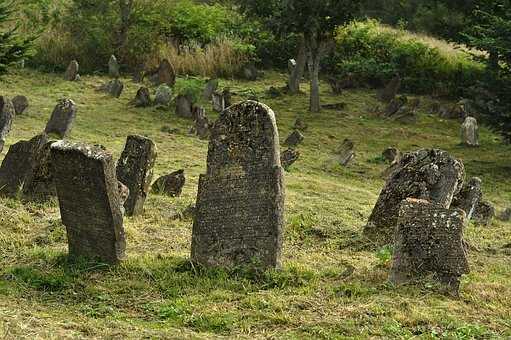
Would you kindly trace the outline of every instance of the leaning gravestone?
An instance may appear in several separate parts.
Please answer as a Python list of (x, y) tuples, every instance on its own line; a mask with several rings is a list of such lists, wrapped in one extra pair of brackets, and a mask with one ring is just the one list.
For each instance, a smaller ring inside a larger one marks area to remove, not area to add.
[(379, 99), (384, 102), (391, 102), (396, 96), (401, 86), (401, 80), (400, 76), (395, 76), (389, 83), (379, 94)]
[(176, 80), (176, 76), (174, 68), (170, 62), (167, 59), (163, 59), (165, 60), (162, 60), (159, 66), (157, 74), (158, 76), (158, 84), (165, 84), (171, 87), (175, 85)]
[(126, 145), (117, 164), (116, 172), (118, 180), (129, 188), (129, 195), (124, 205), (126, 215), (131, 216), (138, 215), (143, 212), (143, 206), (147, 197), (153, 175), (153, 168), (156, 157), (156, 146), (150, 139), (136, 135), (132, 135), (127, 137)]
[(71, 130), (73, 124), (76, 116), (77, 109), (75, 104), (72, 100), (68, 99), (60, 99), (52, 113), (51, 117), (47, 124), (44, 132), (50, 135), (54, 134), (61, 139), (66, 138)]
[(295, 147), (302, 143), (305, 137), (303, 135), (300, 131), (296, 130), (294, 130), (286, 139), (284, 142), (285, 145), (291, 147)]
[(170, 174), (161, 177), (156, 180), (153, 184), (151, 188), (151, 192), (158, 194), (164, 194), (168, 195), (172, 197), (179, 197), (186, 182), (186, 179), (183, 168)]
[(396, 228), (393, 261), (390, 277), (390, 281), (395, 284), (403, 284), (425, 276), (430, 273), (434, 273), (438, 281), (444, 285), (448, 292), (456, 296), (459, 294), (460, 277), (470, 272), (467, 257), (467, 251), (464, 244), (463, 233), (466, 217), (464, 211), (457, 209), (447, 209), (442, 205), (423, 200), (407, 199), (401, 204)]
[(44, 199), (56, 195), (50, 164), (50, 143), (47, 134), (43, 133), (36, 136), (29, 141), (21, 141), (15, 144), (11, 145), (4, 159), (0, 168), (0, 194), (11, 197), (15, 197), (21, 194), (26, 198), (35, 199)]
[(287, 170), (298, 160), (300, 156), (300, 152), (291, 148), (287, 148), (284, 152), (281, 153), (281, 164), (284, 169)]
[(193, 227), (191, 256), (193, 261), (208, 266), (227, 266), (252, 265), (264, 268), (274, 268), (280, 266), (284, 201), (283, 170), (280, 163), (279, 140), (274, 112), (264, 104), (253, 101), (247, 101), (231, 107), (222, 112), (219, 118), (212, 128), (208, 153), (207, 173), (200, 176), (196, 208), (196, 215)]
[(468, 180), (463, 186), (461, 191), (454, 198), (451, 207), (458, 208), (466, 212), (467, 220), (471, 220), (478, 205), (483, 196), (482, 191), (482, 183), (481, 179), (477, 177), (473, 177)]
[(111, 56), (108, 63), (109, 72), (109, 76), (113, 78), (119, 78), (120, 76), (120, 67), (116, 57), (114, 56), (116, 55), (111, 55)]
[(474, 117), (467, 117), (461, 127), (461, 144), (468, 146), (475, 147), (479, 146), (479, 129), (477, 121)]
[(355, 157), (355, 148), (354, 143), (353, 141), (349, 139), (345, 139), (341, 145), (339, 151), (338, 149), (338, 153), (340, 156), (339, 161), (341, 165), (345, 167), (348, 166)]
[(12, 99), (12, 101), (15, 111), (16, 115), (20, 115), (28, 108), (29, 104), (27, 97), (20, 95), (18, 95)]
[(125, 258), (125, 239), (121, 201), (115, 170), (115, 162), (112, 155), (99, 146), (90, 146), (62, 141), (51, 144), (51, 157), (54, 168), (54, 174), (62, 221), (67, 230), (70, 257), (82, 257), (98, 259), (107, 263), (114, 264)]
[(364, 228), (364, 234), (370, 239), (377, 243), (388, 244), (393, 241), (393, 233), (397, 222), (399, 207), (402, 201), (408, 198), (425, 199), (448, 209), (452, 202), (453, 198), (462, 188), (465, 175), (464, 167), (462, 162), (454, 158), (444, 151), (436, 149), (424, 149), (405, 154), (402, 158), (397, 169), (393, 171), (381, 192), (367, 224)]
[(135, 97), (132, 102), (135, 107), (146, 107), (150, 106), (152, 102), (149, 89), (146, 87), (141, 87), (137, 92)]
[(68, 66), (65, 73), (64, 78), (66, 80), (70, 81), (74, 81), (79, 80), (80, 77), (78, 73), (79, 71), (79, 65), (77, 61), (76, 60), (72, 60)]
[(11, 130), (12, 126), (12, 122), (15, 117), (15, 110), (14, 106), (10, 100), (3, 96), (0, 96), (0, 152), (2, 151), (5, 144), (5, 141), (7, 136)]

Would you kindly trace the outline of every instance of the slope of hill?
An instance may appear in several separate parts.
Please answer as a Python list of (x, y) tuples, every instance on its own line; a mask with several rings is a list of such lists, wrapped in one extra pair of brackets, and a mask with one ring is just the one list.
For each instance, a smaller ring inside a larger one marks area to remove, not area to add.
[[(406, 151), (429, 147), (443, 148), (464, 161), (468, 175), (483, 178), (485, 196), (501, 210), (511, 203), (511, 147), (502, 145), (496, 135), (483, 127), (480, 148), (466, 148), (459, 145), (459, 122), (443, 120), (425, 113), (430, 98), (422, 97), (419, 123), (410, 126), (383, 120), (368, 113), (377, 104), (374, 91), (351, 90), (336, 98), (323, 83), (324, 102), (346, 102), (346, 109), (312, 114), (307, 112), (308, 96), (286, 96), (274, 99), (265, 98), (265, 89), (285, 81), (282, 75), (269, 73), (265, 79), (254, 83), (221, 81), (237, 92), (252, 88), (276, 112), (281, 142), (286, 138), (296, 117), (302, 117), (309, 125), (303, 145), (299, 147), (302, 157), (286, 174), (286, 221), (282, 271), (265, 273), (206, 271), (195, 268), (188, 263), (192, 221), (178, 215), (195, 201), (198, 175), (205, 170), (207, 143), (187, 134), (191, 121), (177, 118), (171, 110), (139, 109), (128, 106), (139, 86), (126, 79), (126, 90), (120, 99), (111, 99), (93, 89), (106, 79), (86, 76), (78, 83), (64, 82), (60, 76), (24, 71), (5, 78), (2, 82), (2, 95), (26, 94), (32, 102), (28, 112), (16, 118), (8, 143), (30, 138), (42, 130), (58, 98), (71, 97), (79, 108), (71, 139), (105, 146), (118, 157), (128, 134), (143, 134), (154, 140), (158, 148), (155, 177), (183, 168), (188, 179), (182, 197), (149, 196), (144, 216), (125, 219), (128, 260), (120, 266), (111, 268), (92, 263), (69, 264), (66, 260), (66, 236), (56, 201), (44, 204), (24, 203), (11, 199), (0, 199), (0, 338), (71, 338), (212, 337), (273, 338), (410, 337), (414, 336), (462, 338), (511, 336), (511, 224), (496, 221), (489, 227), (469, 226), (465, 234), (470, 246), (471, 273), (463, 278), (460, 299), (439, 295), (430, 284), (397, 288), (386, 283), (389, 266), (387, 249), (372, 250), (362, 243), (361, 232), (383, 184), (380, 174), (386, 166), (380, 156), (385, 147), (394, 146)], [(346, 169), (337, 164), (334, 153), (345, 137), (355, 141), (357, 155), (353, 164)], [(162, 131), (163, 126), (180, 129), (174, 135)]]

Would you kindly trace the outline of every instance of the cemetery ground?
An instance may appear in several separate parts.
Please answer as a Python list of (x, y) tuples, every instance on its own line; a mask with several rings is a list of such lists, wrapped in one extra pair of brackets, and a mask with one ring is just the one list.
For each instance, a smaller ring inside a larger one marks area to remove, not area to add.
[[(182, 196), (177, 198), (151, 194), (146, 202), (144, 215), (125, 218), (128, 260), (116, 267), (87, 262), (68, 262), (65, 227), (61, 224), (57, 201), (46, 203), (25, 203), (11, 199), (0, 199), (0, 337), (53, 338), (107, 337), (112, 338), (230, 337), (253, 338), (334, 338), (351, 337), (498, 338), (511, 336), (511, 224), (495, 220), (487, 227), (469, 225), (465, 233), (470, 250), (471, 273), (463, 277), (459, 299), (441, 295), (432, 281), (398, 288), (387, 283), (391, 254), (389, 248), (372, 248), (362, 236), (362, 230), (384, 183), (380, 173), (387, 167), (380, 153), (390, 145), (405, 151), (434, 147), (444, 149), (464, 162), (468, 177), (482, 177), (485, 198), (495, 204), (499, 213), (511, 202), (511, 172), (510, 147), (502, 144), (497, 135), (482, 127), (479, 148), (468, 148), (460, 145), (460, 121), (441, 119), (426, 112), (432, 98), (422, 97), (418, 123), (407, 125), (377, 117), (370, 113), (377, 102), (375, 90), (349, 90), (335, 97), (327, 84), (322, 84), (323, 103), (346, 102), (346, 108), (340, 111), (326, 110), (319, 114), (308, 113), (308, 95), (284, 96), (272, 99), (265, 93), (269, 87), (284, 85), (286, 76), (269, 72), (260, 82), (221, 81), (221, 87), (228, 86), (236, 93), (249, 95), (248, 89), (253, 89), (258, 97), (276, 112), (281, 144), (291, 131), (295, 118), (300, 117), (308, 124), (303, 144), (298, 147), (302, 157), (285, 174), (286, 196), (282, 270), (263, 273), (240, 270), (229, 271), (197, 268), (189, 262), (192, 219), (183, 213), (189, 205), (195, 203), (198, 177), (206, 169), (207, 142), (187, 133), (193, 121), (175, 117), (174, 109), (138, 108), (128, 105), (140, 86), (125, 78), (125, 93), (117, 100), (94, 90), (105, 78), (85, 75), (80, 82), (65, 82), (61, 76), (27, 71), (18, 71), (2, 80), (2, 94), (11, 97), (22, 93), (30, 99), (29, 110), (16, 118), (1, 158), (5, 156), (8, 146), (22, 139), (27, 140), (43, 130), (57, 99), (67, 96), (76, 102), (79, 111), (69, 140), (103, 145), (119, 157), (128, 134), (140, 134), (152, 138), (158, 149), (154, 178), (184, 168), (187, 180)], [(354, 140), (357, 158), (347, 167), (340, 166), (335, 153), (345, 138)], [(205, 104), (208, 116), (214, 118), (210, 105)], [(178, 129), (171, 134), (163, 126)], [(234, 102), (243, 98), (236, 94)]]

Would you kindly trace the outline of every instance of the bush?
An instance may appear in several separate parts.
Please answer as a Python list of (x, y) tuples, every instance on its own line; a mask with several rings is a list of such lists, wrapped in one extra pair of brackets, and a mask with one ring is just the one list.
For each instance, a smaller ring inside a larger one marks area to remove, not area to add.
[(415, 93), (423, 93), (456, 96), (463, 94), (464, 89), (475, 83), (484, 70), (481, 65), (470, 60), (469, 56), (462, 52), (454, 50), (452, 46), (436, 41), (439, 46), (431, 46), (433, 40), (427, 41), (422, 37), (382, 26), (376, 21), (371, 20), (362, 22), (355, 22), (345, 27), (338, 28), (336, 32), (336, 48), (325, 65), (328, 72), (338, 74), (353, 73), (358, 81), (363, 84), (375, 87), (380, 87), (391, 79), (396, 73), (400, 74), (403, 80), (403, 88), (407, 91)]

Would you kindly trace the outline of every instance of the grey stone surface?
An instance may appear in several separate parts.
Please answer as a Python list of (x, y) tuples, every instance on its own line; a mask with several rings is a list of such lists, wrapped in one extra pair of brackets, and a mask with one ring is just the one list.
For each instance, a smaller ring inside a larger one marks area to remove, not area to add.
[(146, 87), (141, 87), (137, 92), (135, 97), (132, 102), (134, 106), (139, 107), (146, 107), (151, 106), (152, 102), (149, 89)]
[(80, 77), (78, 71), (79, 73), (79, 65), (77, 61), (76, 60), (72, 60), (68, 66), (64, 75), (64, 79), (70, 81), (75, 81), (79, 80)]
[(176, 98), (176, 114), (178, 117), (187, 118), (193, 118), (193, 107), (192, 100), (189, 96), (183, 95), (178, 95)]
[(34, 137), (29, 141), (21, 141), (10, 146), (9, 150), (2, 162), (0, 169), (0, 194), (12, 197), (21, 197), (31, 200), (44, 200), (56, 195), (51, 168), (50, 157), (50, 142), (47, 135), (43, 133)]
[(191, 257), (193, 261), (206, 266), (227, 266), (251, 265), (262, 268), (275, 268), (280, 266), (284, 201), (283, 170), (280, 163), (279, 138), (274, 114), (272, 110), (264, 104), (252, 101), (246, 101), (231, 107), (222, 112), (213, 126), (210, 139), (206, 174), (200, 176), (196, 208), (196, 215), (193, 227)]
[(120, 76), (120, 66), (115, 55), (111, 55), (108, 63), (109, 75), (110, 77), (115, 78), (119, 78)]
[(168, 85), (164, 84), (163, 84), (159, 86), (158, 85), (155, 96), (155, 103), (156, 105), (167, 106), (169, 105), (172, 99), (172, 90)]
[(157, 73), (157, 82), (159, 85), (164, 84), (168, 85), (168, 86), (172, 87), (175, 85), (176, 79), (176, 74), (174, 68), (170, 62), (166, 59), (165, 59), (160, 62)]
[(153, 169), (157, 155), (156, 146), (150, 139), (136, 135), (130, 135), (127, 139), (124, 149), (117, 163), (116, 171), (118, 180), (128, 187), (129, 191), (129, 196), (124, 204), (125, 211), (126, 215), (131, 216), (138, 215), (143, 213), (143, 207), (148, 194), (153, 176)]
[(294, 130), (286, 139), (284, 142), (284, 145), (291, 147), (295, 147), (302, 143), (305, 137), (303, 135), (300, 131), (296, 130)]
[(379, 94), (379, 99), (384, 102), (390, 102), (395, 98), (399, 91), (401, 86), (401, 80), (400, 76), (395, 76)]
[(56, 135), (60, 139), (66, 138), (69, 134), (71, 130), (76, 116), (77, 108), (75, 104), (72, 100), (68, 99), (60, 99), (57, 104), (51, 115), (50, 119), (47, 124), (45, 129), (45, 133), (52, 135)]
[(428, 273), (433, 273), (438, 281), (445, 286), (448, 293), (457, 296), (459, 292), (459, 286), (461, 275), (469, 273), (469, 266), (467, 256), (467, 250), (464, 243), (463, 234), (466, 217), (464, 211), (457, 209), (447, 209), (441, 205), (431, 203), (425, 200), (407, 199), (401, 204), (395, 234), (395, 240), (393, 260), (390, 276), (390, 281), (395, 284), (402, 284), (425, 277)]
[(454, 158), (446, 152), (438, 149), (422, 149), (417, 151), (404, 154), (397, 169), (391, 174), (381, 192), (367, 224), (364, 229), (364, 234), (376, 243), (385, 244), (392, 243), (394, 231), (397, 221), (399, 207), (402, 201), (408, 198), (425, 199), (446, 208), (450, 207), (454, 197), (462, 188), (465, 177), (465, 170), (462, 162)]
[(341, 165), (346, 167), (347, 166), (352, 162), (355, 157), (355, 147), (353, 141), (349, 139), (344, 139), (344, 140), (340, 147), (338, 151), (339, 156), (339, 161)]
[(482, 183), (481, 179), (477, 177), (474, 177), (465, 182), (463, 186), (461, 191), (454, 197), (451, 207), (454, 208), (458, 208), (466, 212), (467, 220), (471, 220), (477, 207), (482, 197)]
[(217, 112), (222, 112), (226, 107), (225, 99), (224, 98), (223, 93), (222, 93), (215, 91), (212, 95), (212, 100), (213, 110)]
[(475, 208), (473, 216), (474, 221), (477, 225), (488, 226), (491, 224), (496, 215), (496, 210), (493, 204), (488, 201), (481, 199)]
[(12, 127), (12, 123), (15, 117), (15, 109), (13, 103), (7, 98), (3, 96), (0, 96), (0, 152), (2, 152), (7, 137), (10, 132)]
[(150, 191), (156, 194), (163, 194), (168, 195), (172, 197), (179, 197), (186, 182), (186, 179), (183, 168), (170, 174), (163, 176), (159, 178), (154, 182)]
[(218, 79), (214, 78), (215, 79), (210, 79), (206, 81), (204, 90), (203, 91), (203, 98), (206, 100), (211, 100), (212, 98), (213, 93), (217, 91), (219, 84), (219, 83)]
[(461, 127), (461, 144), (472, 147), (476, 147), (479, 146), (479, 129), (478, 124), (476, 118), (472, 117), (467, 117)]
[(195, 125), (195, 131), (197, 135), (200, 139), (205, 139), (209, 137), (210, 128), (210, 124), (208, 118), (207, 118), (205, 109), (201, 107), (195, 107), (194, 109)]
[(54, 174), (62, 220), (67, 230), (70, 257), (84, 257), (99, 260), (106, 263), (115, 264), (125, 258), (125, 235), (123, 226), (122, 201), (120, 197), (118, 182), (116, 178), (115, 165), (112, 155), (101, 147), (61, 141), (51, 144), (51, 157), (54, 168)]
[(300, 152), (296, 150), (289, 148), (282, 152), (281, 155), (281, 161), (282, 167), (286, 170), (287, 170), (298, 160), (300, 156)]
[(111, 96), (116, 98), (120, 97), (123, 91), (124, 87), (124, 85), (122, 81), (118, 79), (115, 79), (108, 82), (100, 87), (100, 91), (102, 91), (107, 93)]
[(21, 115), (29, 106), (29, 102), (27, 97), (22, 95), (17, 95), (19, 96), (15, 96), (12, 100), (12, 104), (13, 103), (16, 115)]

